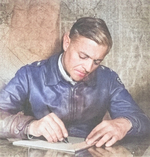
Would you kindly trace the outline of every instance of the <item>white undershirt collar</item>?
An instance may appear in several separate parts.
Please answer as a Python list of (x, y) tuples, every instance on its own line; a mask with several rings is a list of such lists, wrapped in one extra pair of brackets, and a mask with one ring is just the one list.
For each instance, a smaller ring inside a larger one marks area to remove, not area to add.
[(59, 69), (64, 79), (69, 82), (73, 85), (77, 84), (75, 83), (77, 82), (73, 81), (71, 77), (69, 77), (63, 67), (62, 62), (62, 55), (63, 55), (62, 53), (59, 57), (58, 64)]

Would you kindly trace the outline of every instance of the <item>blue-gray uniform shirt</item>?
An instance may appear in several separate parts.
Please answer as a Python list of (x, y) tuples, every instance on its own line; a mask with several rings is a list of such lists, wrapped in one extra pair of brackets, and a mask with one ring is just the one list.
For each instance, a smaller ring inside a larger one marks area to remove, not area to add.
[(86, 137), (90, 133), (93, 128), (101, 122), (107, 110), (109, 111), (111, 118), (115, 119), (116, 118), (122, 117), (126, 118), (130, 120), (132, 124), (132, 129), (128, 133), (128, 135), (136, 135), (134, 136), (146, 135), (150, 130), (150, 122), (148, 118), (137, 105), (132, 98), (121, 82), (118, 76), (115, 72), (104, 66), (100, 66), (84, 80), (76, 83), (74, 85), (64, 79), (60, 71), (58, 66), (58, 62), (59, 54), (50, 57), (48, 60), (44, 60), (39, 62), (34, 62), (33, 64), (24, 66), (17, 72), (15, 76), (1, 92), (0, 95), (0, 109), (1, 109), (12, 114), (16, 114), (21, 111), (28, 115), (35, 117), (36, 119), (40, 119), (45, 116), (51, 112), (54, 112), (64, 123), (67, 129), (70, 136)]

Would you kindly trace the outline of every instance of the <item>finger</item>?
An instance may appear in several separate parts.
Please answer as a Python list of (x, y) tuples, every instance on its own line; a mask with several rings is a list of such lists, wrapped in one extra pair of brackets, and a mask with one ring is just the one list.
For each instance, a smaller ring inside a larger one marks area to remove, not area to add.
[(62, 130), (60, 126), (55, 120), (54, 115), (49, 115), (49, 129), (47, 128), (49, 132), (54, 140), (54, 142), (57, 142), (58, 140), (61, 141), (63, 140), (63, 134)]
[(117, 136), (114, 136), (110, 139), (112, 140), (110, 140), (104, 145), (107, 147), (109, 147), (116, 143), (118, 140)]
[(108, 133), (107, 133), (96, 143), (96, 147), (101, 147), (103, 145), (112, 138), (112, 134)]
[(47, 125), (46, 129), (49, 135), (52, 139), (52, 142), (57, 142), (59, 139), (57, 135), (55, 130), (50, 126), (52, 125), (47, 124)]
[(93, 137), (95, 133), (96, 133), (101, 130), (108, 125), (108, 121), (105, 120), (103, 121), (98, 125), (94, 128), (88, 136), (87, 139), (89, 139)]
[(57, 142), (58, 140), (57, 136), (52, 126), (55, 125), (53, 123), (53, 119), (51, 117), (47, 116), (43, 118), (43, 120), (42, 118), (40, 123), (39, 126), (39, 130), (40, 134), (44, 136), (49, 142)]
[(54, 120), (58, 125), (61, 129), (63, 136), (64, 137), (68, 137), (68, 132), (64, 124), (61, 120), (62, 119), (59, 119), (53, 112), (52, 115)]
[(53, 142), (53, 139), (51, 135), (47, 130), (47, 129), (43, 127), (40, 131), (41, 132), (41, 136), (42, 134), (48, 142)]
[(43, 135), (49, 142), (57, 142), (58, 140), (57, 136), (53, 128), (55, 128), (56, 124), (55, 126), (55, 122), (51, 116), (45, 116), (45, 117), (38, 121), (37, 122), (36, 126), (37, 126), (36, 132), (38, 133), (35, 133), (39, 136)]
[[(87, 137), (86, 142), (87, 142), (87, 144), (91, 145), (95, 143), (96, 144), (106, 134), (106, 131), (105, 128), (102, 129), (100, 130), (98, 130), (96, 127), (95, 130), (93, 131), (93, 133), (91, 133), (91, 135)], [(89, 137), (91, 137), (89, 138)], [(92, 136), (91, 136), (92, 135)]]
[[(87, 139), (91, 139), (97, 132), (98, 130), (98, 126), (96, 126), (90, 133), (87, 137)], [(100, 128), (99, 129), (100, 131)]]
[(95, 133), (90, 139), (86, 139), (87, 144), (90, 145), (96, 144), (98, 141), (102, 136), (103, 135), (99, 133)]

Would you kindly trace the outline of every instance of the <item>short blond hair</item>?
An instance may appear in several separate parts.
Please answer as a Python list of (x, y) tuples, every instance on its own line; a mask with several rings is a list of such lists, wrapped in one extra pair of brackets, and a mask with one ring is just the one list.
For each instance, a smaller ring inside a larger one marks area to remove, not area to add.
[(107, 46), (108, 47), (107, 52), (109, 52), (112, 46), (112, 39), (110, 33), (106, 24), (103, 20), (99, 18), (89, 17), (83, 17), (79, 19), (73, 24), (73, 25), (70, 31), (70, 33), (69, 37), (72, 39), (78, 37), (79, 35), (90, 39), (94, 41), (98, 44)]

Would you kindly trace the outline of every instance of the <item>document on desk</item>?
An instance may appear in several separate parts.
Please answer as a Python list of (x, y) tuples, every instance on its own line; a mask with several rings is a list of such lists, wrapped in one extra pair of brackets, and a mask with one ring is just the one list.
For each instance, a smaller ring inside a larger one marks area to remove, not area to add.
[(68, 139), (69, 143), (60, 142), (54, 143), (50, 143), (46, 141), (37, 139), (27, 140), (14, 141), (13, 144), (13, 145), (20, 146), (29, 147), (41, 149), (50, 149), (62, 151), (74, 153), (81, 150), (86, 149), (92, 146), (87, 144), (86, 143), (83, 138), (73, 137), (68, 137)]

